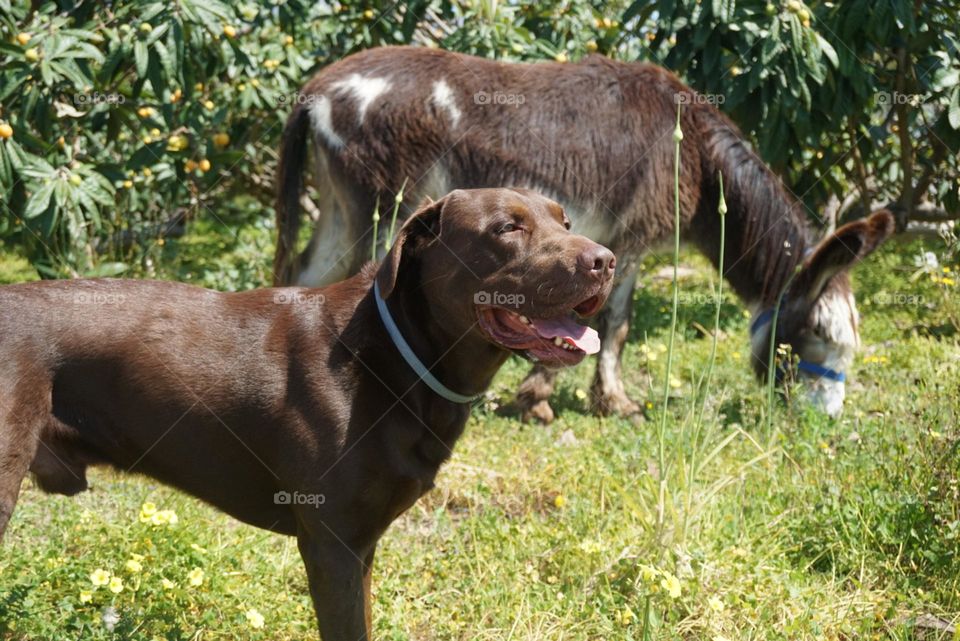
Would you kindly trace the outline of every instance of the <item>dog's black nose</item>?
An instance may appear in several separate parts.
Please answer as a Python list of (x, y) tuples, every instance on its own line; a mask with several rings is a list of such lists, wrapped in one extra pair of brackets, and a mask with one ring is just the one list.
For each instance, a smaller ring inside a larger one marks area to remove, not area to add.
[(614, 255), (610, 250), (603, 246), (598, 244), (594, 244), (579, 254), (577, 260), (580, 268), (600, 278), (612, 277), (616, 266), (616, 259)]

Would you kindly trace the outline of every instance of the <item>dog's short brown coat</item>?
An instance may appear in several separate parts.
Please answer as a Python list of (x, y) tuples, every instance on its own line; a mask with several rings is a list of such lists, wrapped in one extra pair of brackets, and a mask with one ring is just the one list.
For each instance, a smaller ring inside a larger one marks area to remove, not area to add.
[[(325, 289), (269, 289), (227, 294), (169, 282), (118, 280), (40, 282), (0, 287), (0, 537), (11, 515), (23, 478), (29, 469), (42, 489), (71, 495), (86, 488), (85, 468), (95, 463), (146, 474), (188, 492), (253, 525), (297, 537), (324, 641), (358, 641), (369, 636), (369, 578), (376, 542), (390, 523), (432, 486), (435, 474), (464, 428), (470, 406), (446, 401), (421, 382), (393, 345), (377, 312), (371, 286), (376, 281), (399, 327), (419, 357), (445, 385), (463, 394), (481, 393), (509, 354), (477, 329), (476, 292), (519, 292), (526, 299), (519, 311), (532, 317), (553, 317), (594, 296), (601, 305), (611, 286), (612, 254), (587, 239), (570, 233), (560, 206), (530, 191), (492, 189), (455, 192), (421, 210), (403, 227), (383, 264)], [(506, 220), (521, 233), (500, 234)], [(293, 493), (313, 498), (294, 505)], [(602, 268), (583, 267), (585, 255)]]

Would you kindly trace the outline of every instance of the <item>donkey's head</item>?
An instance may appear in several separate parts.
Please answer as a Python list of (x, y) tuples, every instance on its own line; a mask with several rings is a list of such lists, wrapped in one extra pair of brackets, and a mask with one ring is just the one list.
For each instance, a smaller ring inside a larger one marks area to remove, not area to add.
[[(831, 416), (837, 416), (842, 409), (845, 393), (845, 373), (851, 364), (859, 341), (858, 326), (859, 318), (847, 271), (880, 245), (894, 231), (894, 219), (890, 212), (881, 210), (864, 219), (847, 224), (825, 238), (808, 253), (781, 302), (776, 331), (776, 345), (788, 344), (793, 354), (800, 357), (795, 371), (807, 388), (811, 401)], [(765, 378), (767, 374), (773, 315), (773, 309), (764, 309), (755, 316), (751, 326), (752, 361), (760, 376)], [(779, 378), (784, 370), (781, 366), (776, 373)]]

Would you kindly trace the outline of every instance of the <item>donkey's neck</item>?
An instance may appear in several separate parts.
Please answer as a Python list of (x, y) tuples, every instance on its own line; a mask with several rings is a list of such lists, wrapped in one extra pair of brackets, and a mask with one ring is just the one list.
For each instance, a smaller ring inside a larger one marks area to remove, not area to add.
[[(711, 121), (705, 139), (706, 160), (702, 193), (704, 197), (695, 227), (696, 242), (728, 280), (739, 297), (754, 311), (772, 306), (815, 241), (801, 204), (783, 187), (780, 181), (749, 147), (739, 132), (726, 119), (718, 115)], [(719, 198), (718, 173), (722, 173), (727, 204), (725, 253), (722, 269), (719, 263), (720, 238), (717, 205)]]

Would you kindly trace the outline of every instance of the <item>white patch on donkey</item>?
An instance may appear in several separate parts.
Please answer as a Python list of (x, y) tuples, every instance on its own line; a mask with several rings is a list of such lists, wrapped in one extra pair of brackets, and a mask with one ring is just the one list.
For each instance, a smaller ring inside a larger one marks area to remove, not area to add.
[[(846, 372), (852, 364), (855, 352), (859, 345), (859, 336), (856, 328), (858, 319), (858, 315), (853, 297), (849, 293), (831, 292), (827, 291), (817, 300), (812, 311), (811, 326), (820, 330), (814, 332), (811, 338), (805, 346), (809, 354), (823, 358), (819, 361), (822, 366), (838, 372)], [(822, 377), (805, 376), (809, 400), (831, 417), (837, 417), (842, 410), (845, 397), (845, 383)]]
[(458, 125), (462, 114), (457, 104), (451, 88), (447, 82), (443, 79), (434, 82), (432, 96), (434, 101), (439, 107), (447, 112), (454, 127)]
[(332, 84), (333, 90), (350, 92), (358, 103), (357, 113), (358, 117), (358, 122), (362, 125), (368, 108), (379, 96), (389, 90), (391, 83), (384, 78), (376, 77), (365, 77), (359, 74), (353, 74), (345, 79)]
[(315, 102), (309, 108), (311, 129), (322, 138), (332, 149), (341, 149), (344, 145), (344, 141), (336, 132), (333, 127), (332, 118), (332, 107), (329, 98), (321, 95), (316, 97)]

